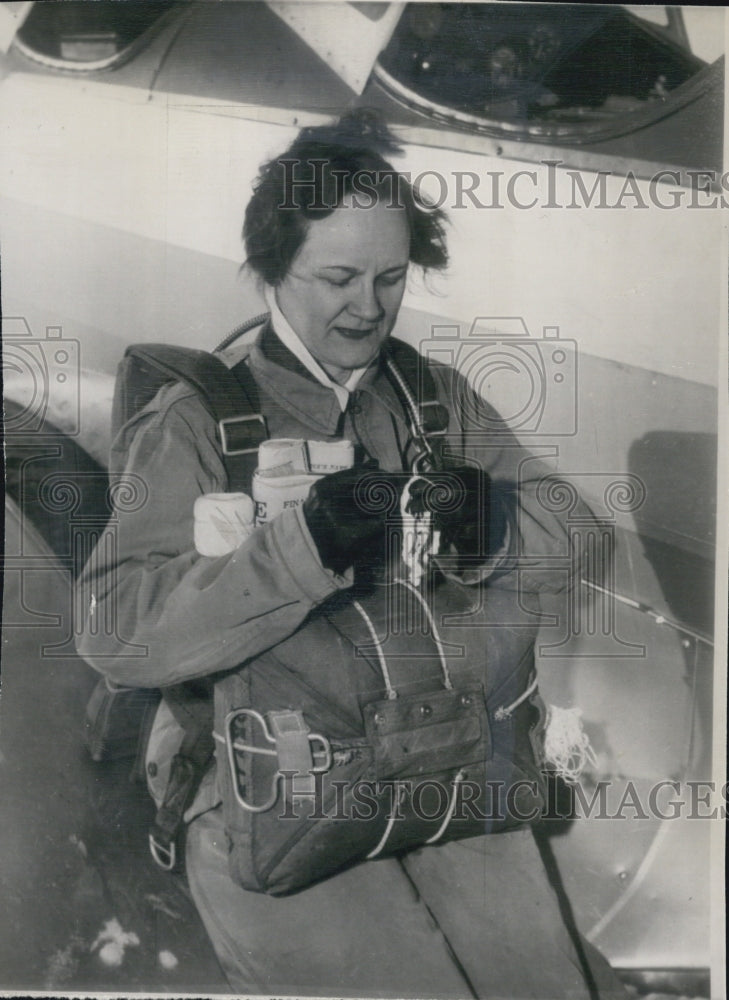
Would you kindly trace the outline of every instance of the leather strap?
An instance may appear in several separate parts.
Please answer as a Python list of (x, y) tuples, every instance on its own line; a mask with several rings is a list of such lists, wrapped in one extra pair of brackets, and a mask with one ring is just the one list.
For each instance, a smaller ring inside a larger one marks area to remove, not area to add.
[[(232, 372), (219, 357), (204, 351), (161, 344), (139, 344), (127, 349), (118, 381), (113, 422), (120, 425), (150, 401), (164, 384), (181, 380), (195, 391), (216, 423), (218, 438), (230, 490), (249, 492), (258, 457), (258, 445), (268, 437), (264, 418), (261, 413), (258, 389), (246, 364), (240, 364)], [(152, 856), (161, 867), (172, 871), (178, 864), (178, 841), (184, 826), (184, 814), (193, 801), (213, 754), (213, 725), (212, 684), (190, 684), (177, 685), (163, 690), (163, 698), (185, 732), (179, 750), (173, 759), (163, 801), (157, 811), (149, 839)]]

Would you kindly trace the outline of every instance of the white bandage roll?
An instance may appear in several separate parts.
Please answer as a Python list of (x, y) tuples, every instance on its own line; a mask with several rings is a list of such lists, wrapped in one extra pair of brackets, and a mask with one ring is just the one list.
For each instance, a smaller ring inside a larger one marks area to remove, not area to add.
[(352, 442), (346, 439), (329, 442), (279, 438), (266, 441), (259, 446), (258, 459), (258, 472), (267, 478), (306, 474), (322, 475), (352, 467), (354, 460), (354, 451)]
[(194, 505), (194, 541), (196, 550), (203, 556), (221, 556), (233, 551), (255, 530), (254, 505), (252, 498), (244, 493), (221, 493), (219, 494), (206, 494), (196, 499)]
[(285, 510), (300, 506), (308, 495), (311, 486), (320, 476), (303, 474), (288, 476), (278, 476), (271, 478), (257, 471), (253, 478), (252, 491), (255, 504), (255, 522), (257, 526), (269, 523), (277, 516)]
[(291, 439), (279, 438), (265, 441), (260, 444), (258, 450), (258, 471), (269, 478), (308, 472), (308, 467), (305, 441), (300, 439)]
[(323, 475), (353, 467), (354, 462), (354, 450), (352, 442), (346, 439), (331, 442), (307, 441), (309, 464), (309, 471), (313, 474)]

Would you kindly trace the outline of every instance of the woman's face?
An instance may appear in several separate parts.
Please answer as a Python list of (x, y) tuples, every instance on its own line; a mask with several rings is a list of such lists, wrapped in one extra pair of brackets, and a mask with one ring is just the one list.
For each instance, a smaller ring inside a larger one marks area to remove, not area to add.
[(404, 292), (409, 256), (409, 230), (405, 209), (392, 207), (381, 201), (370, 207), (355, 206), (347, 198), (325, 219), (310, 223), (307, 234), (285, 277), (275, 291), (279, 308), (310, 352), (335, 382), (345, 383), (352, 369), (366, 365), (375, 357), (394, 326)]

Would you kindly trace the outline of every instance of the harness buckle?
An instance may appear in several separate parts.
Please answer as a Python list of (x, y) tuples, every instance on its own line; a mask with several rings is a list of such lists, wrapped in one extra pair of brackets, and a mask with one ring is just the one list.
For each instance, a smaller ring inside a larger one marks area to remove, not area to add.
[(173, 839), (167, 847), (162, 844), (155, 838), (154, 834), (150, 832), (149, 837), (149, 842), (150, 852), (154, 860), (159, 867), (166, 871), (172, 871), (176, 866), (177, 861), (176, 854), (176, 844)]
[[(449, 420), (448, 412), (444, 406), (437, 400), (418, 401), (418, 404), (424, 436), (428, 437), (437, 436), (443, 436), (447, 433)], [(438, 408), (433, 410), (431, 417), (422, 412), (429, 408)]]
[[(261, 413), (222, 418), (218, 422), (218, 432), (223, 455), (232, 457), (257, 453), (258, 446), (267, 439), (267, 435), (265, 419)], [(245, 424), (257, 425), (250, 428), (241, 428)], [(234, 435), (239, 436), (239, 440), (234, 443), (232, 439)]]
[[(419, 449), (411, 464), (411, 473), (416, 474), (421, 474), (439, 469), (442, 463), (441, 459), (442, 445), (448, 429), (448, 415), (441, 403), (436, 400), (428, 400), (417, 404), (418, 408), (417, 421), (414, 413), (410, 428), (410, 434)], [(424, 412), (431, 407), (432, 417)], [(445, 423), (442, 417), (445, 413)]]
[[(267, 718), (253, 709), (241, 708), (231, 711), (226, 717), (224, 739), (235, 798), (240, 807), (252, 813), (262, 813), (272, 808), (278, 799), (280, 782), (287, 775), (296, 772), (292, 782), (293, 797), (314, 794), (314, 775), (328, 771), (332, 766), (332, 750), (328, 739), (320, 734), (310, 732), (300, 711), (282, 710), (269, 712)], [(271, 776), (271, 789), (268, 798), (261, 804), (252, 803), (241, 792), (236, 754), (247, 753), (275, 759), (275, 769)], [(260, 734), (269, 746), (258, 745), (236, 737), (235, 727), (244, 719), (251, 720), (260, 727)]]

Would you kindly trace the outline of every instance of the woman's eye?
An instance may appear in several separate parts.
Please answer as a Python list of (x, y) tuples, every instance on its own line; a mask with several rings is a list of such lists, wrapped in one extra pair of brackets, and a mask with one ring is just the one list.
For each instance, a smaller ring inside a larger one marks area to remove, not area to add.
[(399, 272), (393, 275), (385, 275), (381, 276), (379, 280), (383, 284), (387, 286), (393, 286), (399, 283), (404, 277), (404, 272)]
[[(349, 285), (353, 282), (355, 275), (349, 275), (342, 277), (336, 277), (325, 275), (321, 276), (325, 282), (334, 287), (343, 288)], [(380, 276), (376, 279), (378, 284), (389, 286), (393, 286), (399, 283), (404, 277), (404, 272), (399, 272), (392, 275), (388, 274)]]

